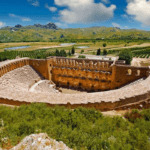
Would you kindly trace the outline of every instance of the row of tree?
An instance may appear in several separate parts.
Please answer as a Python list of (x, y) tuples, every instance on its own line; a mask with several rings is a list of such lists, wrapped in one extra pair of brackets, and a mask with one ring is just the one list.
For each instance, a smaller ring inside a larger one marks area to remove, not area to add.
[[(132, 52), (129, 50), (123, 50), (119, 52), (119, 60), (125, 60), (126, 62), (126, 64), (131, 64), (131, 63), (133, 56)], [(104, 51), (102, 53), (100, 47), (97, 51), (96, 55), (107, 55), (108, 53), (106, 49), (102, 50)]]
[(107, 50), (105, 49), (102, 51), (101, 51), (100, 47), (97, 51), (96, 55), (107, 55)]
[(70, 54), (68, 53), (64, 50), (57, 50), (57, 49), (54, 51), (41, 50), (29, 51), (9, 51), (1, 52), (0, 55), (0, 61), (4, 61), (10, 59), (8, 60), (15, 59), (17, 57), (23, 58), (21, 57), (27, 57), (35, 59), (45, 59), (50, 56), (55, 56), (66, 57)]

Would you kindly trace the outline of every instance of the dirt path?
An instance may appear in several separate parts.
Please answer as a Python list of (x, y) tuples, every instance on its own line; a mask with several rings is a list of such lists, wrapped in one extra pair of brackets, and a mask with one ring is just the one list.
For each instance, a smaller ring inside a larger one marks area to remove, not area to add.
[(144, 58), (133, 58), (132, 63), (131, 61), (131, 66), (139, 66), (137, 67), (144, 66), (150, 66), (150, 59)]
[(85, 54), (81, 54), (75, 53), (75, 58), (78, 58), (79, 54), (80, 55), (86, 56), (86, 59), (90, 59), (101, 60), (113, 60), (113, 61), (118, 59), (118, 57), (106, 56), (101, 56), (93, 55)]
[(101, 113), (105, 116), (109, 116), (113, 117), (114, 116), (122, 116), (127, 112), (130, 110), (126, 110), (118, 111), (112, 110), (114, 111), (106, 111)]
[(69, 47), (74, 45), (73, 43), (72, 45), (68, 45), (62, 46), (58, 45), (54, 46), (40, 47), (38, 48), (41, 49), (45, 49), (52, 48), (56, 48)]

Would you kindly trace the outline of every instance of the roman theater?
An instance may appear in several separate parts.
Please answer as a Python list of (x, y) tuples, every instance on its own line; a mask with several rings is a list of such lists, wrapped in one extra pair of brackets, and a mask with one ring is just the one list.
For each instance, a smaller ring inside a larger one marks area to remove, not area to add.
[[(74, 59), (59, 57), (50, 57), (46, 59), (38, 59), (20, 58), (12, 60), (5, 61), (0, 63), (0, 103), (5, 104), (19, 106), (23, 104), (38, 103), (45, 103), (51, 106), (59, 105), (61, 106), (65, 106), (69, 108), (75, 108), (79, 106), (95, 108), (102, 111), (113, 110), (120, 110), (136, 108), (150, 108), (150, 71), (149, 67), (137, 67), (126, 65), (124, 61), (107, 61), (101, 60), (79, 59)], [(63, 93), (60, 88), (71, 89), (79, 92), (73, 93)]]

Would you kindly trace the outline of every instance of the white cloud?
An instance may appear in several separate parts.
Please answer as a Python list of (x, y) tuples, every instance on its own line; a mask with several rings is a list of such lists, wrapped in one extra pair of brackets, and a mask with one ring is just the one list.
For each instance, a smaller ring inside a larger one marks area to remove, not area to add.
[(128, 19), (130, 17), (126, 14), (121, 15), (122, 17)]
[(10, 17), (17, 18), (24, 22), (28, 22), (32, 20), (31, 19), (26, 17), (19, 16), (14, 14), (9, 14)]
[(37, 0), (27, 0), (30, 4), (36, 7), (40, 6), (39, 1)]
[(29, 18), (23, 18), (22, 16), (21, 20), (24, 22), (28, 22), (32, 20)]
[(128, 3), (126, 11), (129, 15), (133, 15), (133, 18), (138, 21), (142, 23), (143, 25), (150, 26), (150, 0), (127, 0)]
[(82, 5), (87, 4), (85, 5), (93, 3), (95, 1), (91, 0), (55, 0), (55, 4), (61, 6), (68, 6), (72, 7), (77, 6), (82, 4), (84, 4)]
[(68, 25), (60, 22), (55, 22), (56, 25), (61, 28), (68, 28)]
[(57, 10), (57, 8), (56, 7), (52, 7), (48, 6), (48, 4), (45, 5), (45, 6), (48, 10), (52, 12), (56, 12)]
[(122, 27), (118, 24), (114, 22), (112, 23), (113, 27), (121, 28)]
[(111, 2), (108, 0), (101, 0), (102, 2), (107, 4)]
[(116, 6), (115, 5), (111, 5), (108, 7), (107, 7), (102, 3), (95, 3), (94, 0), (55, 0), (55, 4), (59, 6), (64, 6), (68, 8), (59, 11), (60, 18), (62, 22), (63, 21), (67, 23), (88, 23), (99, 22), (107, 20), (113, 17), (114, 13), (114, 11), (116, 8)]
[(114, 22), (112, 23), (113, 27), (116, 27), (122, 29), (128, 29), (128, 26), (122, 26), (119, 24)]
[(14, 14), (9, 14), (10, 17), (16, 17), (16, 15)]
[(124, 26), (124, 29), (128, 29), (129, 27), (128, 26)]
[(0, 28), (5, 26), (5, 23), (4, 22), (0, 22)]

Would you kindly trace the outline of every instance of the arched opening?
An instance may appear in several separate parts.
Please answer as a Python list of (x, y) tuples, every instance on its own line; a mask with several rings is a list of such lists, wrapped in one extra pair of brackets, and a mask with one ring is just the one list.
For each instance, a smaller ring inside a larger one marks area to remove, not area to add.
[(95, 89), (94, 85), (91, 85), (91, 91), (89, 92), (94, 92), (95, 90)]
[(137, 76), (140, 76), (140, 70), (137, 70)]
[(83, 86), (82, 85), (82, 83), (79, 83), (79, 87)]
[(130, 69), (128, 69), (128, 75), (131, 75), (132, 74), (132, 70)]
[(69, 88), (70, 87), (70, 83), (68, 81), (67, 83), (67, 87)]
[(81, 89), (82, 85), (82, 83), (79, 83), (78, 85), (78, 89)]

